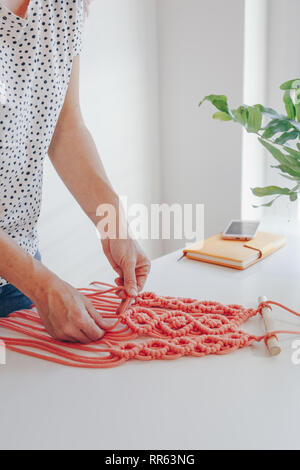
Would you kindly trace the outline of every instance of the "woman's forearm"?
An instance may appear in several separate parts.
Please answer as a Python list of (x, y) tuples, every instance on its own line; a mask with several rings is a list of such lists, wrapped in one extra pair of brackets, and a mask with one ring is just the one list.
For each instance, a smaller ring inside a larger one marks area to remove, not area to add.
[(38, 261), (25, 251), (10, 237), (2, 230), (0, 228), (0, 277), (2, 277), (20, 290), (27, 296), (33, 300), (36, 296), (37, 292), (39, 288), (39, 284), (41, 280), (45, 279), (53, 274)]
[(97, 209), (101, 204), (111, 204), (118, 214), (119, 208), (119, 198), (112, 186), (105, 171), (93, 139), (89, 131), (85, 125), (80, 123), (73, 127), (72, 126), (67, 130), (57, 130), (48, 152), (50, 158), (57, 172), (63, 181), (85, 212), (95, 225), (100, 220), (96, 215)]

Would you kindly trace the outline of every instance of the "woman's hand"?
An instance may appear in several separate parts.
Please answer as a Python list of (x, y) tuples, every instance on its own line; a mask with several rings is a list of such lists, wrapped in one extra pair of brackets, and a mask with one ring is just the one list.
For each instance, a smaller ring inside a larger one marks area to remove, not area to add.
[(100, 340), (103, 336), (106, 325), (104, 321), (88, 299), (69, 284), (63, 281), (52, 273), (48, 271), (38, 279), (34, 295), (31, 297), (40, 316), (41, 320), (47, 331), (52, 337), (60, 341), (77, 342), (86, 344)]
[[(135, 297), (142, 291), (150, 271), (151, 266), (150, 262), (136, 241), (131, 238), (121, 239), (112, 239), (106, 238), (102, 240), (103, 250), (108, 260), (113, 268), (120, 276), (115, 280), (118, 286), (124, 286), (126, 292), (128, 296)], [(120, 291), (120, 297), (125, 295), (124, 291)]]

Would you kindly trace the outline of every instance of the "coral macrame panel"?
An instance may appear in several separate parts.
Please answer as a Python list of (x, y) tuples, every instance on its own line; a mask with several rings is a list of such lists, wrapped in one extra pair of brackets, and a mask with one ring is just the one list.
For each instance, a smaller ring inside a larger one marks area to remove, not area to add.
[[(86, 345), (63, 343), (52, 339), (45, 330), (35, 309), (16, 312), (4, 319), (0, 319), (0, 339), (4, 340), (8, 349), (49, 361), (69, 366), (97, 368), (113, 367), (133, 359), (146, 361), (162, 359), (167, 360), (177, 359), (186, 356), (200, 357), (212, 354), (226, 354), (249, 345), (260, 339), (241, 330), (241, 325), (248, 319), (256, 315), (257, 311), (253, 309), (247, 309), (239, 305), (223, 305), (217, 302), (203, 301), (187, 298), (163, 297), (150, 292), (142, 293), (129, 308), (119, 314), (115, 313), (121, 301), (116, 294), (117, 288), (103, 283), (94, 283), (90, 289), (80, 289), (81, 293), (87, 296), (102, 317), (111, 321), (111, 328), (99, 342)], [(19, 334), (17, 338), (11, 337), (11, 330)], [(9, 335), (1, 336), (1, 331), (10, 331)]]

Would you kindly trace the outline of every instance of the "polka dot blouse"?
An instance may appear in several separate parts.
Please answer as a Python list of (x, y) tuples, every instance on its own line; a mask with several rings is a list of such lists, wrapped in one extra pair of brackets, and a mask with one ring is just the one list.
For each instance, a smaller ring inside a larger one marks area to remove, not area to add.
[[(30, 0), (25, 19), (17, 16), (0, 3), (0, 227), (31, 255), (35, 255), (38, 248), (36, 228), (40, 212), (42, 188), (43, 162), (48, 150), (66, 93), (71, 71), (73, 57), (82, 51), (82, 33), (84, 18), (84, 9), (83, 0)], [(0, 287), (8, 282), (0, 278)]]

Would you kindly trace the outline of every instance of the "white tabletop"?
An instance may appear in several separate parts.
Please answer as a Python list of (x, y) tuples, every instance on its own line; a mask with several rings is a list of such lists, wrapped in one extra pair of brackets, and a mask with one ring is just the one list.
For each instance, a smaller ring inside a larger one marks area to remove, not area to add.
[[(299, 448), (300, 396), (300, 367), (292, 364), (291, 337), (281, 340), (283, 351), (279, 357), (270, 358), (263, 343), (228, 355), (200, 358), (184, 358), (174, 361), (130, 362), (117, 368), (106, 370), (84, 370), (62, 367), (8, 352), (7, 366), (0, 366), (0, 449), (9, 449), (219, 449), (254, 449)], [(282, 250), (243, 272), (185, 259), (177, 263), (178, 253), (171, 254), (155, 261), (147, 288), (161, 294), (216, 300), (226, 303), (240, 303), (248, 307), (255, 307), (258, 295), (265, 295), (300, 311), (299, 285), (300, 279), (300, 242), (296, 234), (289, 237), (288, 245)], [(300, 320), (284, 312), (274, 311), (275, 316), (286, 321), (289, 329), (300, 329)], [(247, 330), (263, 333), (261, 318), (248, 321)]]

